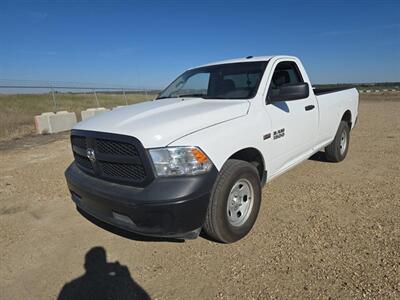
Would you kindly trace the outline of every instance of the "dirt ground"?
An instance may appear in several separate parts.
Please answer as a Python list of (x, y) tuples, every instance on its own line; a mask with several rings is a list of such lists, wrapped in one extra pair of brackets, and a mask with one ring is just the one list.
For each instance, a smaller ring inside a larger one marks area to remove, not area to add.
[(263, 190), (263, 202), (256, 225), (246, 238), (237, 243), (229, 245), (215, 243), (203, 238), (185, 242), (141, 240), (136, 236), (120, 236), (93, 225), (78, 213), (69, 197), (63, 174), (72, 157), (67, 134), (50, 137), (30, 138), (1, 144), (0, 152), (0, 299), (55, 299), (61, 294), (60, 299), (101, 298), (204, 299), (286, 299), (290, 298), (309, 299), (343, 299), (358, 298), (381, 299), (400, 299), (400, 97), (367, 96), (361, 101), (359, 122), (352, 133), (349, 154), (344, 162), (337, 164), (327, 163), (318, 155), (271, 182)]

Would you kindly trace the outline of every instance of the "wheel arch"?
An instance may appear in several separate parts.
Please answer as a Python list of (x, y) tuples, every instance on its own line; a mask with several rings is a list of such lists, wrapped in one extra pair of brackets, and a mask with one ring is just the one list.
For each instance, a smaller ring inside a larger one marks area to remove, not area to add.
[(235, 159), (242, 160), (248, 162), (252, 164), (257, 168), (259, 175), (261, 183), (264, 184), (266, 181), (267, 177), (265, 161), (263, 156), (261, 152), (257, 149), (253, 147), (248, 147), (239, 150), (232, 154), (228, 159)]
[(350, 110), (346, 110), (343, 114), (341, 120), (342, 121), (344, 121), (348, 123), (350, 130), (352, 127), (352, 114)]

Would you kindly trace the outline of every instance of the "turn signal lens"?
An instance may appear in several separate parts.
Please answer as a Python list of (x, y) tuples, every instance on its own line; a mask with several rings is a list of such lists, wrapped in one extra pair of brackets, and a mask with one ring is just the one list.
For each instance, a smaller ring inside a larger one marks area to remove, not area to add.
[(197, 161), (202, 164), (207, 162), (209, 160), (207, 156), (201, 151), (197, 148), (191, 148), (192, 153)]

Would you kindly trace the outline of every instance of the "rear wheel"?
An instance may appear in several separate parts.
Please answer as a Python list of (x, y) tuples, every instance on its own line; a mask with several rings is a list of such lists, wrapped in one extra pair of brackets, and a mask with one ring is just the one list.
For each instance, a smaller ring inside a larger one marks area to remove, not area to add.
[(348, 123), (344, 121), (341, 121), (337, 132), (334, 139), (330, 145), (325, 148), (325, 155), (327, 160), (331, 162), (339, 162), (341, 161), (346, 157), (348, 150), (350, 139), (350, 129)]
[(242, 238), (250, 231), (256, 220), (260, 206), (261, 198), (261, 185), (258, 170), (251, 164), (244, 161), (231, 159), (227, 161), (221, 170), (212, 192), (205, 223), (203, 229), (214, 240), (226, 243), (232, 243)]

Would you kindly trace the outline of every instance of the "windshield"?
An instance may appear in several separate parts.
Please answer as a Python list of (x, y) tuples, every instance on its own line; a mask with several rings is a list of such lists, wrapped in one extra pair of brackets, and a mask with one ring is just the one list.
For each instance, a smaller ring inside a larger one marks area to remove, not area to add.
[(260, 61), (256, 62), (234, 63), (208, 66), (189, 70), (184, 73), (169, 85), (166, 89), (162, 91), (157, 99), (177, 97), (198, 97), (208, 99), (249, 99), (254, 97), (257, 92), (264, 71), (268, 62), (266, 61)]

